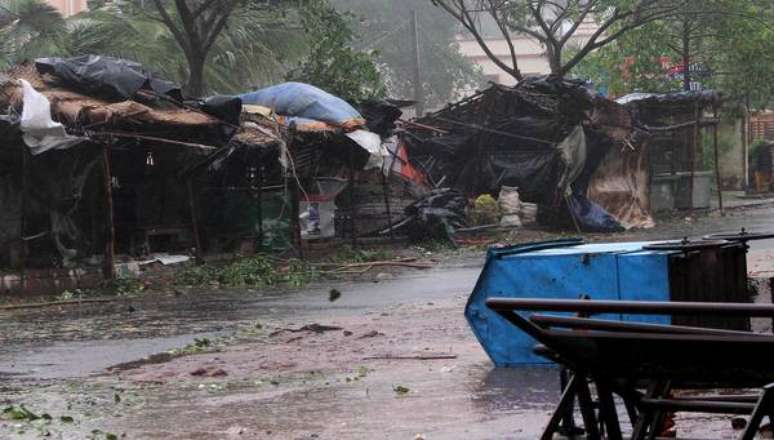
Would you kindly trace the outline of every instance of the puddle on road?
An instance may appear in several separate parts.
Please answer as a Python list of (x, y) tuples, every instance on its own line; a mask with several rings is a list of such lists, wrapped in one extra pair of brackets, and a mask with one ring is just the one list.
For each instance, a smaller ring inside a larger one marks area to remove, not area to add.
[(472, 377), (480, 376), (480, 381), (470, 383), (472, 400), (477, 409), (483, 412), (493, 412), (514, 411), (549, 407), (559, 399), (559, 369), (551, 366), (533, 366), (518, 368), (494, 368), (482, 366), (472, 371)]
[(176, 348), (180, 348), (192, 342), (196, 338), (215, 338), (223, 333), (197, 333), (168, 337), (145, 339), (104, 340), (56, 343), (51, 345), (34, 347), (14, 347), (12, 351), (0, 357), (0, 378), (9, 377), (24, 379), (58, 379), (82, 377), (102, 372), (108, 367), (133, 361)]

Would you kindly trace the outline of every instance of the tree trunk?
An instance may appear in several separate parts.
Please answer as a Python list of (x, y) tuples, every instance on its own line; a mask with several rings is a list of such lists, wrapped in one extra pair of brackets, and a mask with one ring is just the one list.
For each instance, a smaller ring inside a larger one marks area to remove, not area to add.
[(195, 53), (187, 58), (189, 70), (189, 76), (186, 84), (185, 91), (186, 96), (192, 98), (198, 98), (202, 96), (205, 90), (204, 71), (206, 56), (207, 54)]
[(565, 72), (562, 65), (561, 58), (561, 51), (554, 48), (551, 44), (546, 44), (546, 53), (549, 63), (550, 70), (552, 75), (563, 76)]

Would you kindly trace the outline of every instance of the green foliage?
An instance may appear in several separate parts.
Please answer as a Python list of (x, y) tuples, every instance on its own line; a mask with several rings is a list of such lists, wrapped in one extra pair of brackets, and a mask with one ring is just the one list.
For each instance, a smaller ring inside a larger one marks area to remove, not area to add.
[(2, 418), (8, 420), (15, 420), (34, 421), (42, 418), (44, 416), (40, 416), (27, 409), (24, 405), (12, 405), (3, 409), (2, 414)]
[(770, 81), (750, 81), (750, 78), (768, 78), (774, 75), (774, 29), (769, 25), (774, 19), (774, 1), (751, 2), (742, 0), (702, 0), (681, 3), (682, 13), (650, 23), (638, 29), (628, 32), (611, 44), (587, 56), (573, 72), (574, 76), (592, 80), (597, 84), (608, 88), (613, 96), (637, 91), (666, 92), (683, 90), (684, 84), (678, 79), (669, 80), (659, 60), (666, 59), (673, 65), (681, 64), (684, 57), (688, 57), (690, 63), (705, 65), (711, 72), (710, 78), (696, 78), (704, 88), (712, 88), (722, 92), (727, 101), (726, 109), (733, 111), (734, 107), (766, 108), (774, 96), (774, 84)]
[(243, 258), (222, 266), (207, 265), (193, 266), (182, 271), (176, 276), (176, 283), (180, 285), (202, 285), (215, 284), (227, 287), (260, 287), (287, 284), (299, 287), (317, 278), (317, 273), (311, 266), (300, 260), (293, 259), (282, 265), (270, 257), (263, 255), (258, 255), (253, 257)]
[(0, 67), (6, 68), (15, 63), (47, 53), (55, 54), (60, 53), (59, 36), (66, 32), (66, 22), (56, 9), (41, 0), (16, 0), (2, 2), (2, 8), (0, 8), (0, 30)]
[[(74, 56), (86, 54), (103, 54), (135, 60), (163, 76), (180, 84), (186, 84), (189, 73), (187, 60), (170, 31), (148, 13), (150, 6), (143, 9), (137, 0), (117, 0), (109, 2), (91, 2), (89, 11), (64, 19), (57, 11), (42, 0), (14, 0), (13, 6), (0, 10), (0, 68), (4, 68), (23, 60), (46, 56)], [(299, 32), (298, 16), (287, 2), (280, 2), (276, 7), (253, 7), (252, 2), (236, 9), (229, 18), (229, 22), (213, 45), (204, 72), (207, 93), (233, 93), (262, 87), (282, 80), (287, 71), (308, 51), (309, 46), (303, 34)]]
[(488, 225), (498, 223), (500, 216), (500, 211), (497, 200), (495, 200), (490, 194), (484, 194), (475, 199), (474, 206), (468, 209), (466, 214), (468, 223), (475, 226), (478, 225)]
[(411, 32), (412, 10), (416, 10), (419, 24), (420, 57), (425, 101), (425, 107), (430, 108), (443, 105), (458, 98), (461, 91), (475, 88), (483, 84), (483, 75), (474, 63), (463, 56), (456, 40), (458, 29), (456, 21), (429, 1), (405, 0), (331, 0), (338, 10), (353, 13), (357, 18), (355, 31), (358, 48), (375, 50), (375, 56), (383, 75), (390, 96), (410, 99), (414, 98), (414, 40)]
[(351, 47), (355, 37), (351, 25), (352, 16), (348, 14), (340, 14), (325, 0), (311, 0), (300, 11), (301, 22), (306, 38), (310, 44), (310, 52), (301, 65), (288, 74), (288, 80), (306, 82), (321, 88), (350, 102), (357, 103), (369, 98), (384, 96), (385, 89), (384, 83), (375, 62), (373, 53), (360, 51)]
[(355, 263), (361, 263), (371, 261), (378, 261), (390, 259), (392, 256), (390, 252), (384, 249), (373, 249), (355, 248), (350, 245), (343, 245), (338, 247), (335, 254), (331, 257), (331, 262), (340, 264)]

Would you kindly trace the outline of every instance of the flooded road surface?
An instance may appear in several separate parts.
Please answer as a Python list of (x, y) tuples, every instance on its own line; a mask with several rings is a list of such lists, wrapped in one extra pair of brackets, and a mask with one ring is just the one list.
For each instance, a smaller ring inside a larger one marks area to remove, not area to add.
[[(186, 291), (179, 294), (124, 298), (111, 303), (0, 312), (0, 407), (23, 405), (37, 414), (49, 414), (51, 421), (0, 421), (0, 438), (105, 439), (108, 433), (131, 439), (532, 439), (537, 438), (559, 396), (556, 369), (548, 367), (495, 370), (471, 333), (461, 313), (484, 262), (481, 254), (454, 266), (413, 272), (378, 282), (325, 282), (304, 289), (252, 291)], [(774, 209), (766, 208), (743, 215), (707, 219), (667, 229), (607, 236), (608, 240), (651, 240), (736, 231), (743, 225), (752, 230), (773, 230)], [(734, 438), (727, 418), (681, 417), (678, 429), (694, 438)], [(750, 255), (751, 267), (763, 273), (771, 269), (774, 240), (754, 243)], [(342, 298), (330, 303), (329, 289), (339, 289)]]
[[(470, 292), (480, 272), (479, 261), (471, 261), (470, 265), (407, 274), (388, 282), (372, 283), (336, 282), (293, 291), (245, 292), (199, 292), (175, 296), (151, 296), (144, 298), (120, 300), (114, 303), (13, 312), (0, 320), (0, 375), (22, 376), (26, 378), (77, 377), (100, 371), (105, 368), (185, 345), (197, 337), (214, 337), (254, 321), (292, 321), (351, 314), (392, 305), (449, 298), (453, 293)], [(329, 290), (334, 287), (342, 293), (341, 298), (332, 304), (329, 300)], [(83, 353), (85, 362), (76, 366), (78, 353)]]

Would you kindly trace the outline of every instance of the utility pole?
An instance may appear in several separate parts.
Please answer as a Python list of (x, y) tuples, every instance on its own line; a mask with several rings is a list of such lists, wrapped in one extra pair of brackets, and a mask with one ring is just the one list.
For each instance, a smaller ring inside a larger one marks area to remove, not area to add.
[(424, 113), (424, 97), (423, 93), (421, 69), (420, 55), (421, 55), (419, 34), (418, 17), (416, 10), (412, 10), (412, 17), (411, 28), (414, 44), (414, 94), (416, 117), (421, 117)]

